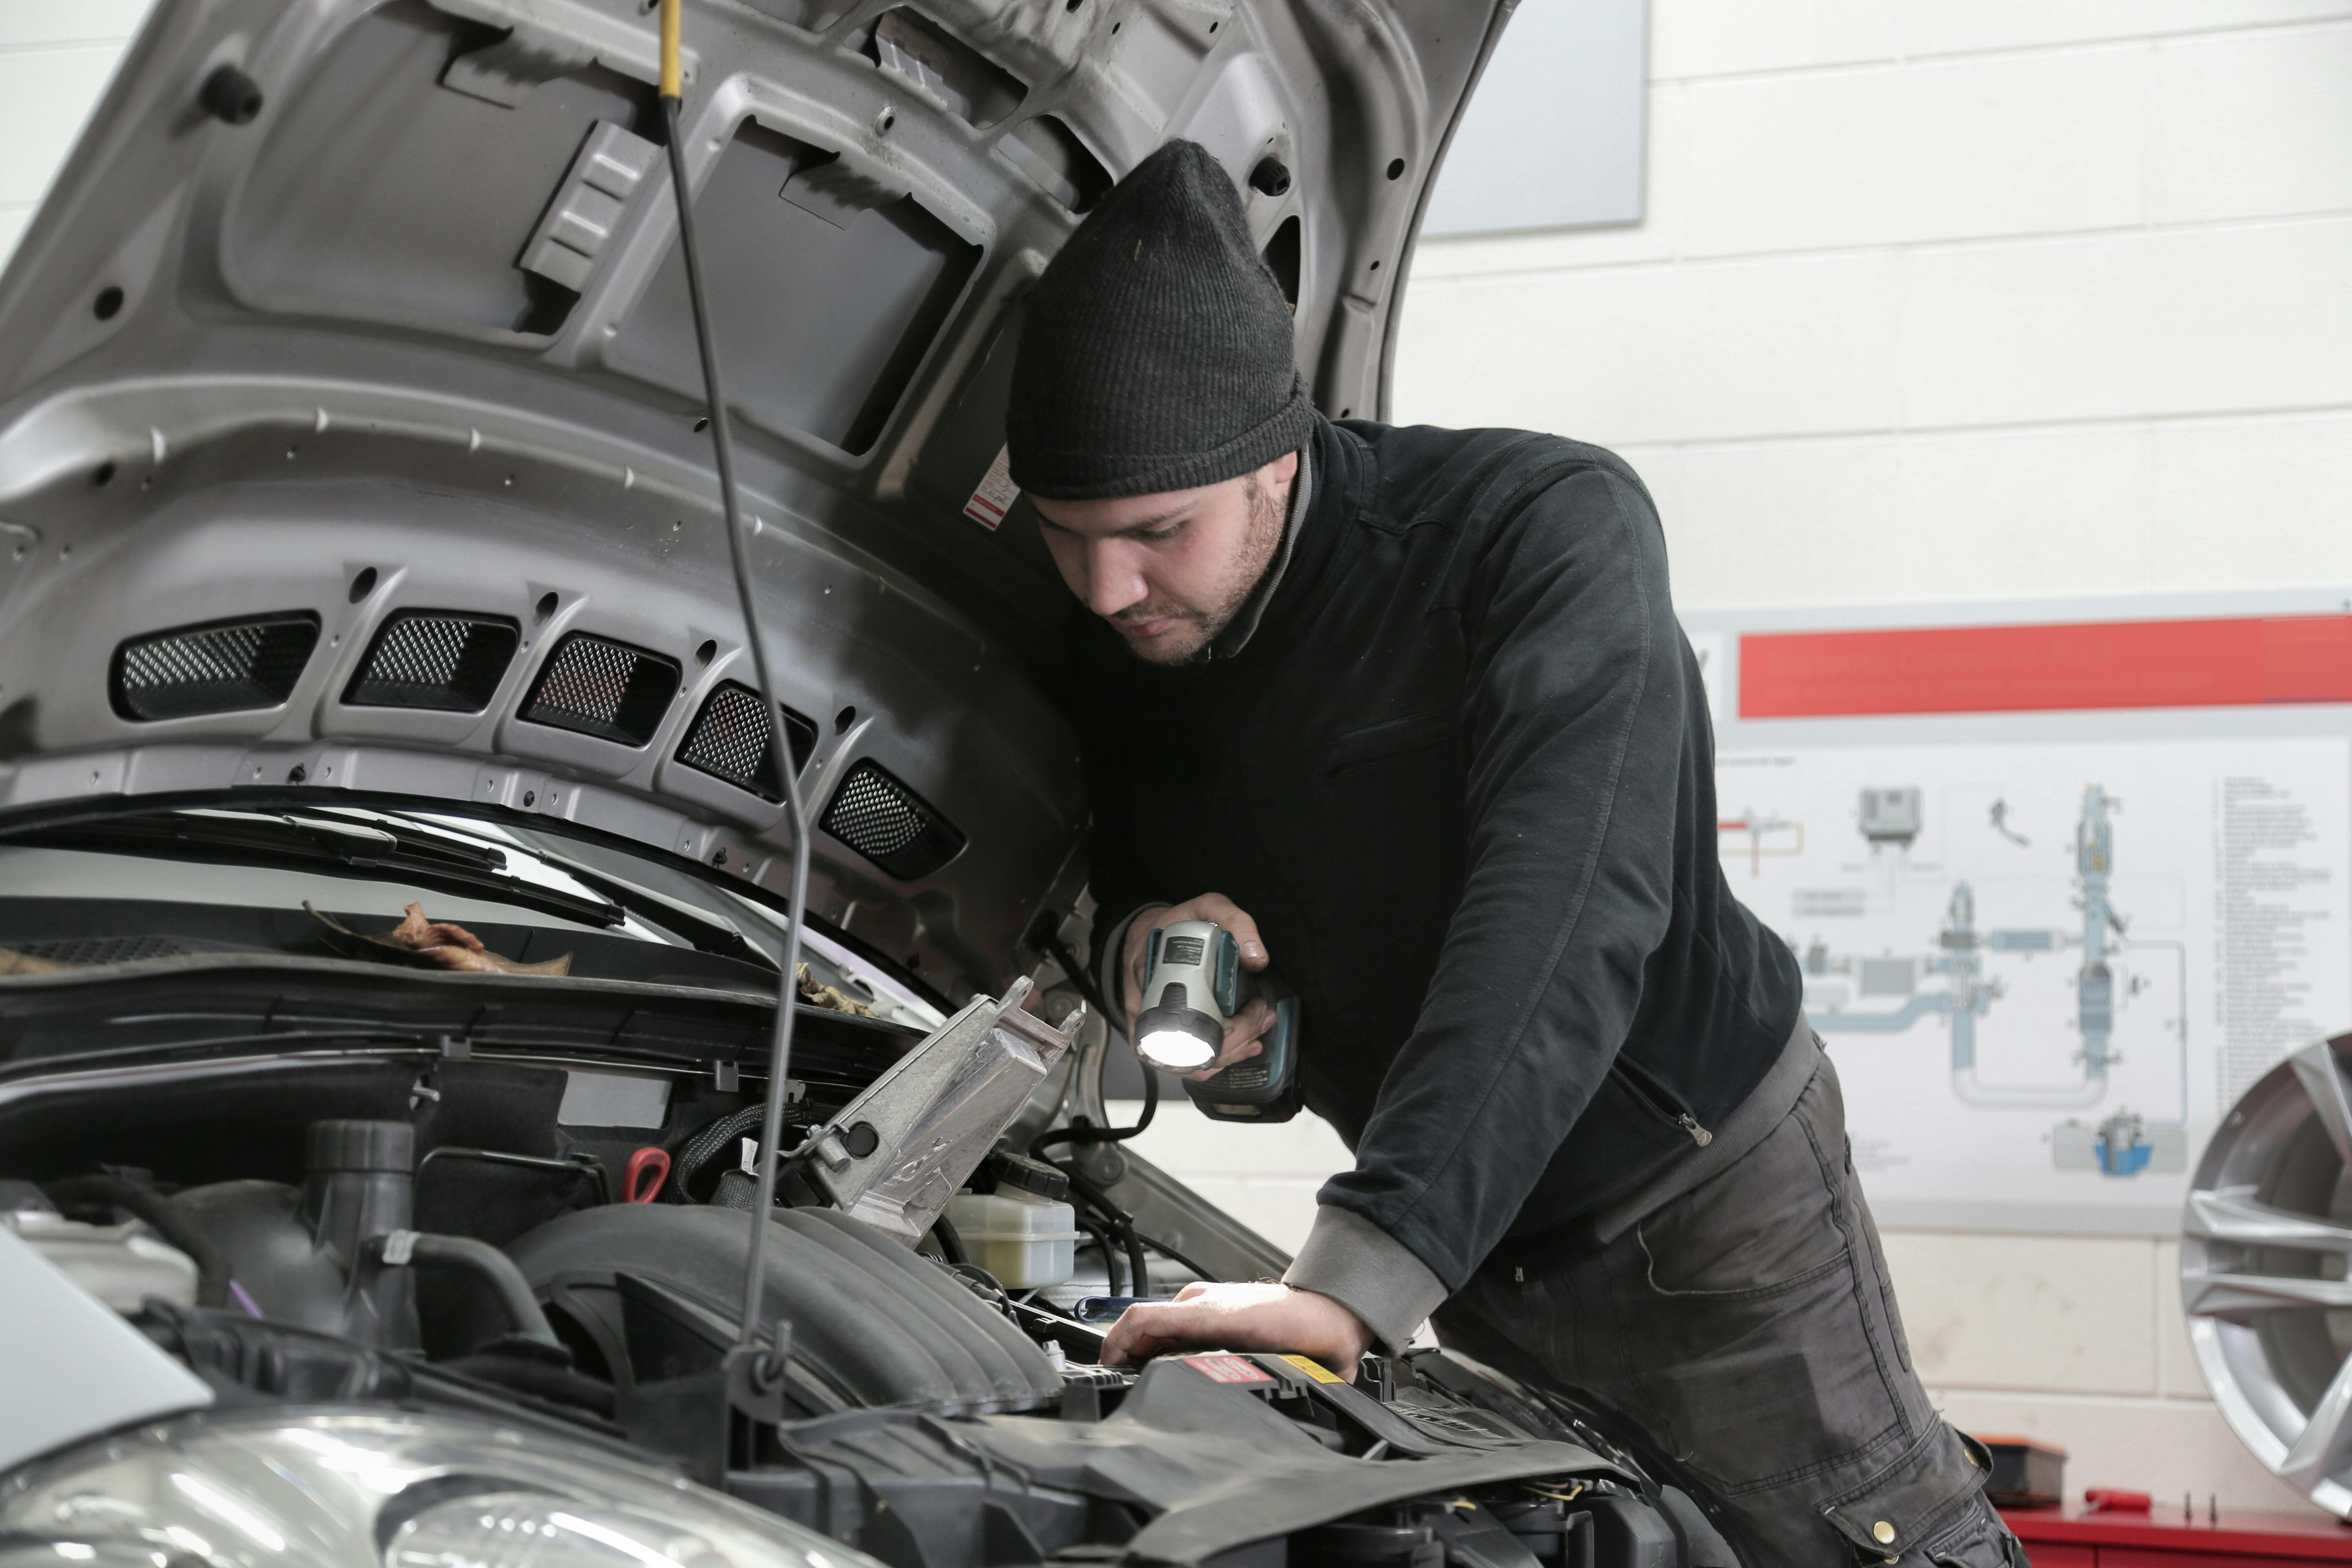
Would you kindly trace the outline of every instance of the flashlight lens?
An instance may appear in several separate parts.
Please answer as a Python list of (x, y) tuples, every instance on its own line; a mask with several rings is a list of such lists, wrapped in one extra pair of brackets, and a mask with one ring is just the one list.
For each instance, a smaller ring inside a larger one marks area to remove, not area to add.
[(1213, 1059), (1215, 1051), (1193, 1034), (1172, 1030), (1161, 1030), (1145, 1034), (1139, 1047), (1140, 1055), (1156, 1065), (1176, 1071), (1196, 1070)]

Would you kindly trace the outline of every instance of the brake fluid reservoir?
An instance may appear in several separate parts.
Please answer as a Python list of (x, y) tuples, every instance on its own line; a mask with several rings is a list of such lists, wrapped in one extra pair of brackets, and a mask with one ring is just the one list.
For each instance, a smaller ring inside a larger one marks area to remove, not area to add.
[(1003, 1184), (993, 1194), (960, 1193), (950, 1200), (946, 1213), (971, 1262), (985, 1269), (1008, 1289), (1025, 1289), (1067, 1283), (1075, 1272), (1075, 1246), (1079, 1237), (1072, 1205)]

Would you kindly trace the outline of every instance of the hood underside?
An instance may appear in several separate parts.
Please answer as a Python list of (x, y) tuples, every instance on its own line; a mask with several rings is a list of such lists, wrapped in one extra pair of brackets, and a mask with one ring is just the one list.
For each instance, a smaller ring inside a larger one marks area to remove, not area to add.
[[(656, 100), (656, 16), (639, 0), (177, 0), (158, 5), (0, 283), (0, 817), (87, 797), (304, 785), (556, 816), (772, 883), (782, 878), (781, 808), (754, 789), (763, 731), (730, 578)], [(1068, 609), (1031, 520), (974, 500), (1001, 447), (1004, 392), (1027, 289), (1095, 197), (1167, 138), (1197, 139), (1242, 183), (1253, 231), (1297, 305), (1298, 361), (1328, 413), (1376, 413), (1398, 288), (1432, 170), (1506, 7), (1434, 0), (688, 0), (684, 132), (781, 697), (818, 832), (811, 908), (952, 995), (1003, 986), (1035, 910), (1076, 896), (1085, 804), (1072, 731), (1047, 693), (1053, 628)]]

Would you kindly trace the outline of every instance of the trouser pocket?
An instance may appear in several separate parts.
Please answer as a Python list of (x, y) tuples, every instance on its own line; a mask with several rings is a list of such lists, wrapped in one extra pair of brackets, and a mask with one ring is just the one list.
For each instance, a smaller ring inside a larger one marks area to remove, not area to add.
[(1840, 1169), (1825, 1164), (1800, 1109), (1730, 1169), (1643, 1220), (1611, 1256), (1629, 1369), (1641, 1392), (1627, 1403), (1644, 1407), (1693, 1466), (1725, 1493), (1777, 1486), (1904, 1447), (1916, 1431), (1888, 1378), (1894, 1357), (1880, 1335), (1875, 1279), (1857, 1249)]
[(1942, 1568), (2032, 1568), (2021, 1546), (1988, 1500), (1980, 1496), (1938, 1537), (1930, 1541), (1924, 1552), (1929, 1562)]
[(1990, 1461), (1980, 1446), (1938, 1421), (1901, 1458), (1863, 1484), (1824, 1503), (1821, 1516), (1855, 1552), (1858, 1563), (1941, 1564), (1950, 1568), (2009, 1568), (2013, 1538), (1981, 1494)]

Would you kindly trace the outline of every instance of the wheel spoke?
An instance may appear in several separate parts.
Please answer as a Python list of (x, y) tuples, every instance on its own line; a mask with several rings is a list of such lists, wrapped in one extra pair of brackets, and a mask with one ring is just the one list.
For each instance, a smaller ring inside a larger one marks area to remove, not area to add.
[(2352, 1228), (2283, 1210), (2236, 1195), (2239, 1189), (2226, 1193), (2204, 1191), (2192, 1193), (2183, 1232), (2189, 1237), (2243, 1246), (2273, 1246), (2352, 1254)]
[(2340, 1161), (2347, 1170), (2352, 1170), (2352, 1086), (2348, 1086), (2330, 1043), (2323, 1039), (2294, 1052), (2290, 1058), (2295, 1076), (2311, 1102)]
[(2352, 1361), (2347, 1361), (2336, 1373), (2277, 1471), (2283, 1479), (2308, 1492), (2340, 1468), (2346, 1459), (2347, 1444), (2352, 1442)]
[(2193, 1316), (2236, 1317), (2254, 1312), (2297, 1309), (2352, 1307), (2352, 1281), (2310, 1278), (2213, 1273), (2184, 1275), (2184, 1309)]

